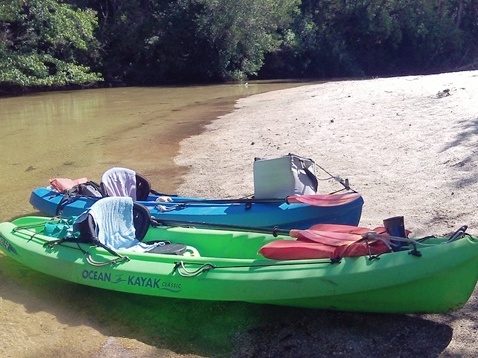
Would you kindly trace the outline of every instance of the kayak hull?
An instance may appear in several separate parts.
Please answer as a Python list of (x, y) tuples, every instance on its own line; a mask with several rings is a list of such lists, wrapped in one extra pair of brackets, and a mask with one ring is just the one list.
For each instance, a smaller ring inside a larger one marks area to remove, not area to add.
[(119, 251), (122, 260), (101, 248), (86, 244), (64, 243), (49, 248), (46, 244), (56, 239), (42, 234), (43, 226), (52, 219), (39, 217), (23, 217), (14, 221), (0, 224), (0, 249), (11, 258), (32, 269), (67, 281), (114, 291), (145, 295), (189, 299), (221, 301), (234, 301), (347, 311), (387, 313), (439, 313), (457, 309), (465, 304), (474, 290), (478, 277), (478, 239), (469, 236), (447, 244), (446, 239), (435, 239), (432, 244), (419, 248), (421, 256), (411, 255), (408, 251), (394, 252), (381, 255), (379, 259), (371, 259), (367, 256), (342, 258), (337, 264), (327, 259), (289, 260), (272, 260), (262, 257), (258, 252), (262, 246), (274, 240), (293, 240), (287, 236), (276, 237), (263, 233), (177, 227), (150, 228), (144, 241), (167, 239), (172, 242), (188, 245), (185, 255), (172, 255)]
[[(207, 224), (215, 224), (263, 228), (278, 227), (282, 229), (306, 228), (319, 223), (354, 225), (359, 223), (364, 202), (360, 195), (348, 202), (335, 205), (310, 205), (302, 203), (289, 203), (285, 201), (260, 201), (228, 202), (199, 198), (173, 196), (173, 203), (156, 202), (157, 196), (151, 195), (147, 201), (137, 201), (149, 209), (153, 217), (160, 220), (195, 222), (203, 222)], [(41, 187), (32, 191), (30, 198), (30, 204), (42, 214), (50, 216), (56, 216), (60, 214), (58, 208), (63, 198), (63, 194)], [(96, 200), (88, 197), (80, 197), (62, 207), (61, 216), (66, 217), (77, 216), (92, 206)]]

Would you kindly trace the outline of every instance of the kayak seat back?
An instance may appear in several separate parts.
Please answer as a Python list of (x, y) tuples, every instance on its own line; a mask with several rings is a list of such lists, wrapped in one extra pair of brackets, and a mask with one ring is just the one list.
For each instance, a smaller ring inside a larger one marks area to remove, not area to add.
[(151, 191), (151, 185), (148, 179), (141, 175), (137, 173), (136, 174), (136, 200), (142, 201), (146, 201)]
[[(135, 230), (135, 236), (138, 241), (142, 241), (144, 238), (150, 226), (151, 222), (151, 215), (148, 209), (144, 206), (138, 203), (134, 202), (132, 204), (133, 225)], [(80, 233), (80, 237), (81, 241), (86, 242), (91, 242), (96, 243), (97, 241), (98, 226), (95, 220), (94, 216), (91, 212), (87, 212), (85, 219), (78, 221), (78, 230)], [(99, 200), (97, 205), (102, 203), (105, 199), (109, 200), (109, 198), (105, 198), (100, 200)]]
[[(176, 243), (174, 244), (167, 240), (149, 240), (143, 241), (148, 231), (153, 223), (149, 210), (143, 205), (133, 201), (132, 197), (127, 197), (114, 196), (100, 199), (93, 204), (90, 209), (84, 212), (74, 220), (72, 235), (66, 230), (67, 235), (59, 239), (50, 242), (50, 246), (66, 241), (73, 242), (80, 242), (95, 245), (104, 248), (113, 255), (121, 257), (115, 250), (125, 250), (137, 252), (148, 252), (153, 253), (182, 255), (189, 248), (185, 245)], [(48, 227), (50, 233), (55, 229)], [(197, 250), (190, 249), (191, 252), (197, 252)]]
[(142, 242), (150, 226), (151, 222), (151, 215), (149, 211), (145, 206), (135, 202), (133, 205), (133, 221), (136, 232), (136, 239)]
[(101, 181), (101, 186), (104, 193), (109, 196), (131, 197), (133, 200), (146, 201), (151, 190), (150, 182), (143, 176), (128, 168), (114, 167), (106, 171), (103, 175)]
[(102, 176), (101, 181), (101, 185), (106, 195), (112, 197), (129, 197), (133, 199), (133, 200), (137, 200), (136, 191), (136, 171), (126, 168), (118, 167), (114, 167), (107, 170)]

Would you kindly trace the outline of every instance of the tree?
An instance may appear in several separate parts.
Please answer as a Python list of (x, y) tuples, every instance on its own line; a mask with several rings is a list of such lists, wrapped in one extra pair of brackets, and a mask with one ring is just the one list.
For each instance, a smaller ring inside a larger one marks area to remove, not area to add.
[[(284, 42), (279, 52), (275, 53), (274, 63), (286, 65), (290, 68), (288, 72), (302, 77), (345, 77), (387, 75), (417, 73), (427, 73), (452, 69), (458, 67), (461, 62), (469, 62), (476, 57), (478, 48), (476, 38), (477, 24), (477, 0), (355, 0), (302, 0), (301, 15), (297, 16), (288, 36), (292, 41)], [(280, 61), (280, 57), (285, 57), (288, 61)]]
[(76, 9), (69, 5), (53, 0), (0, 0), (0, 86), (5, 87), (29, 88), (34, 87), (56, 87), (72, 85), (84, 85), (103, 80), (100, 74), (91, 72), (88, 63), (94, 63), (99, 44), (93, 35), (97, 25), (95, 14), (90, 10)]
[(197, 18), (198, 32), (199, 37), (205, 38), (210, 45), (209, 50), (215, 58), (215, 70), (224, 77), (239, 79), (257, 74), (264, 62), (264, 55), (278, 49), (281, 44), (282, 39), (280, 35), (281, 31), (289, 27), (294, 15), (298, 13), (299, 1), (289, 0), (276, 1), (270, 0), (232, 0), (214, 1), (202, 0), (206, 10)]
[(264, 54), (278, 47), (280, 38), (277, 33), (278, 29), (287, 25), (292, 19), (300, 0), (133, 0), (128, 2), (109, 0), (96, 1), (102, 27), (100, 37), (108, 54), (117, 60), (116, 65), (111, 61), (105, 68), (106, 78), (137, 84), (152, 84), (168, 82), (207, 82), (243, 78), (256, 74), (263, 64)]

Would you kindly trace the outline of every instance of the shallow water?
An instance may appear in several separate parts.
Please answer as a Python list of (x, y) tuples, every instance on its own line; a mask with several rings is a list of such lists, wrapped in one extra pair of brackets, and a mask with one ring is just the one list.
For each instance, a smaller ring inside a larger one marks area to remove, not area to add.
[[(58, 177), (76, 178), (85, 176), (99, 182), (102, 172), (114, 166), (130, 167), (148, 177), (154, 189), (168, 193), (174, 193), (181, 182), (181, 175), (188, 169), (175, 166), (173, 161), (181, 139), (200, 132), (204, 124), (232, 110), (236, 99), (262, 92), (296, 86), (301, 83), (283, 83), (278, 82), (185, 87), (94, 89), (90, 90), (45, 93), (0, 99), (0, 221), (6, 221), (18, 216), (36, 213), (28, 201), (32, 189), (38, 186), (47, 186), (49, 178)], [(165, 356), (162, 350), (208, 356), (224, 356), (230, 350), (234, 335), (265, 315), (277, 314), (277, 309), (245, 304), (183, 301), (135, 296), (75, 285), (29, 270), (0, 253), (0, 355), (6, 357), (46, 357), (55, 356), (82, 357)]]
[(34, 187), (48, 185), (49, 178), (60, 177), (76, 178), (86, 176), (91, 180), (99, 181), (103, 172), (113, 166), (125, 166), (145, 175), (151, 180), (154, 189), (165, 192), (175, 192), (185, 168), (177, 168), (173, 162), (180, 140), (201, 130), (203, 124), (233, 109), (234, 101), (238, 98), (266, 91), (299, 85), (295, 83), (252, 83), (246, 86), (237, 84), (208, 86), (98, 89), (63, 92), (45, 93), (0, 99), (0, 191), (0, 222), (16, 216), (31, 213), (32, 209), (28, 204), (29, 194)]

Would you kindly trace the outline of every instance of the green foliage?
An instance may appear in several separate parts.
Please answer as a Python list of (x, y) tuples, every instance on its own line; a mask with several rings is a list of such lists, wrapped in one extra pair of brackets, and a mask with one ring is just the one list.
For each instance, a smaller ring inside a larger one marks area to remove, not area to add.
[(103, 65), (101, 71), (106, 81), (115, 85), (128, 83), (137, 84), (143, 78), (149, 77), (148, 70), (149, 64), (148, 62), (151, 58), (151, 48), (150, 39), (152, 30), (158, 26), (153, 14), (152, 1), (148, 0), (82, 0), (81, 5), (95, 10), (98, 15), (99, 28), (97, 32), (97, 38), (101, 44), (102, 54), (101, 60)]
[(297, 8), (298, 1), (240, 1), (234, 0), (220, 1), (211, 1), (203, 0), (206, 9), (197, 21), (199, 35), (208, 40), (211, 45), (211, 49), (217, 59), (217, 70), (225, 76), (237, 79), (241, 79), (251, 75), (256, 75), (263, 64), (264, 54), (276, 50), (280, 44), (280, 39), (277, 31), (282, 27), (286, 27), (291, 20), (293, 14)]
[[(127, 2), (100, 1), (96, 10), (104, 15), (102, 19), (101, 39), (105, 49), (116, 61), (106, 60), (105, 77), (116, 81), (140, 84), (152, 84), (164, 82), (189, 82), (214, 81), (248, 76), (257, 73), (263, 64), (264, 54), (277, 48), (280, 39), (277, 32), (280, 27), (288, 25), (301, 0), (138, 0)], [(88, 4), (93, 7), (93, 1)]]
[(0, 1), (0, 26), (3, 30), (0, 39), (0, 86), (7, 87), (52, 87), (72, 85), (82, 85), (101, 81), (101, 75), (97, 73), (92, 73), (86, 63), (96, 56), (96, 50), (99, 45), (94, 35), (94, 31), (97, 25), (94, 13), (90, 10), (73, 9), (70, 5), (60, 3), (54, 0), (31, 0), (20, 1)]
[[(88, 73), (89, 69), (88, 67), (65, 62), (57, 59), (47, 54), (40, 55), (36, 54), (25, 55), (19, 54), (6, 53), (3, 57), (0, 53), (3, 62), (0, 66), (0, 84), (12, 86), (26, 87), (50, 87), (65, 86), (73, 84), (84, 84), (100, 80), (96, 74)], [(50, 72), (52, 67), (55, 69), (53, 74)]]
[(88, 85), (105, 79), (108, 84), (151, 85), (171, 82), (176, 83), (206, 82), (260, 78), (368, 76), (434, 72), (465, 68), (476, 68), (478, 64), (478, 0), (155, 0), (0, 0), (0, 86), (18, 86), (22, 87)]
[[(478, 57), (478, 47), (476, 36), (469, 36), (477, 31), (478, 0), (431, 0), (358, 0), (354, 1), (338, 0), (303, 0), (301, 17), (296, 18), (292, 30), (296, 36), (295, 44), (285, 44), (280, 50), (288, 59), (288, 64), (297, 75), (315, 77), (388, 75), (395, 74), (431, 72), (456, 68), (463, 60), (472, 61)], [(465, 29), (463, 25), (471, 22), (475, 24)]]

